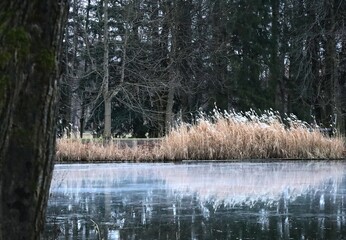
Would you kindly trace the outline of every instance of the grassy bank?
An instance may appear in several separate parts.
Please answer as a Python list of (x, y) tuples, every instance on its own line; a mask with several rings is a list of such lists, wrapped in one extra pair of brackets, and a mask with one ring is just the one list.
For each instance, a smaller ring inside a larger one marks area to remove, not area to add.
[(153, 145), (138, 145), (130, 147), (122, 146), (114, 142), (104, 146), (100, 143), (95, 142), (83, 143), (79, 140), (60, 139), (57, 143), (57, 161), (96, 161), (100, 160), (107, 161), (177, 161), (185, 159), (190, 160), (216, 160), (239, 159), (282, 159), (337, 159), (344, 158), (345, 152), (345, 145), (341, 137), (331, 137), (326, 136), (318, 130), (299, 120), (293, 116), (282, 119), (276, 114), (272, 112), (266, 112), (262, 115), (257, 115), (253, 112), (239, 113), (228, 112), (222, 113), (216, 111), (212, 117), (200, 116), (194, 124), (181, 124), (171, 131), (171, 133)]
[(94, 141), (83, 142), (78, 139), (57, 139), (57, 161), (134, 161), (132, 162), (141, 161), (160, 161), (163, 157), (162, 153), (161, 153), (159, 148), (159, 144), (151, 145), (140, 145), (136, 144), (135, 146), (124, 146), (115, 142), (111, 142), (108, 144), (104, 144), (100, 141)]

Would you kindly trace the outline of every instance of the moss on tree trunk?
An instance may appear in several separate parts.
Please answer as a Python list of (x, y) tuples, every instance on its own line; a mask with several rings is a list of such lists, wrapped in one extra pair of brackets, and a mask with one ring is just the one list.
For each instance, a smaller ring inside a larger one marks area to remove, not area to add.
[(53, 167), (53, 159), (55, 152), (55, 115), (58, 72), (58, 55), (63, 24), (67, 10), (67, 0), (30, 1), (4, 0), (0, 4), (0, 69), (1, 73), (0, 96), (0, 121), (2, 125), (0, 131), (0, 225), (0, 239), (39, 239), (43, 225)]

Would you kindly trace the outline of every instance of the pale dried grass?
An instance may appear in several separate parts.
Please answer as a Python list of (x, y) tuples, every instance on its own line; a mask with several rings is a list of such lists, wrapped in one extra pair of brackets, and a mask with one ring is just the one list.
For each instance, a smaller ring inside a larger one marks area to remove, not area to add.
[(339, 159), (344, 157), (345, 148), (343, 139), (339, 137), (330, 138), (324, 135), (319, 131), (310, 127), (305, 123), (295, 120), (289, 124), (290, 128), (283, 124), (281, 119), (274, 114), (267, 114), (265, 117), (261, 116), (245, 114), (241, 115), (237, 114), (223, 114), (217, 113), (216, 117), (199, 119), (196, 125), (182, 124), (171, 132), (163, 141), (161, 145), (161, 149), (165, 158), (170, 160), (193, 159), (219, 160), (236, 159), (264, 159), (273, 158), (296, 159)]
[(132, 147), (120, 147), (116, 144), (112, 143), (107, 144), (103, 144), (98, 142), (94, 142), (82, 143), (82, 141), (77, 139), (57, 139), (57, 161), (86, 161), (90, 162), (95, 161), (129, 161), (133, 162), (148, 161), (155, 161), (158, 159), (163, 159), (157, 146), (149, 147), (140, 146)]
[(240, 114), (236, 113), (227, 113), (222, 114), (216, 111), (212, 117), (203, 116), (198, 119), (196, 124), (192, 125), (183, 123), (174, 129), (161, 141), (150, 147), (143, 146), (127, 147), (123, 148), (116, 144), (112, 143), (104, 145), (96, 142), (83, 143), (79, 140), (59, 139), (57, 143), (57, 161), (64, 161), (156, 161), (197, 160), (255, 159), (269, 159), (273, 158), (286, 159), (337, 159), (344, 158), (345, 148), (343, 139), (339, 137), (327, 137), (317, 130), (294, 118), (285, 120), (289, 124), (282, 124), (283, 120), (275, 113), (269, 112), (259, 116), (252, 112)]

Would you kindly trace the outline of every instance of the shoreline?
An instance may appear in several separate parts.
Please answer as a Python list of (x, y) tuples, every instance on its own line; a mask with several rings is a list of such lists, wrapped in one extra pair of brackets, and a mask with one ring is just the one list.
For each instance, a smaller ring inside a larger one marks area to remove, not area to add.
[(346, 162), (346, 158), (334, 159), (317, 159), (310, 158), (305, 159), (285, 158), (286, 159), (280, 158), (272, 158), (268, 159), (241, 159), (219, 160), (176, 160), (154, 161), (143, 161), (121, 160), (96, 160), (92, 161), (78, 160), (72, 160), (54, 161), (54, 165), (57, 164), (114, 164), (125, 164), (123, 163), (132, 164), (151, 163), (155, 164), (156, 163), (160, 164), (165, 163), (184, 164), (188, 165), (189, 164), (215, 163), (271, 163), (294, 162)]
[(262, 116), (231, 113), (223, 114), (215, 112), (215, 116), (199, 119), (194, 125), (183, 123), (170, 131), (164, 138), (111, 139), (103, 142), (102, 138), (94, 139), (57, 139), (57, 162), (171, 162), (211, 160), (224, 161), (262, 161), (268, 159), (273, 159), (278, 161), (289, 160), (308, 160), (345, 159), (346, 155), (345, 142), (341, 135), (331, 137), (322, 133), (319, 128), (314, 129), (305, 123), (298, 120), (290, 120), (289, 124), (284, 124), (281, 118), (273, 113)]

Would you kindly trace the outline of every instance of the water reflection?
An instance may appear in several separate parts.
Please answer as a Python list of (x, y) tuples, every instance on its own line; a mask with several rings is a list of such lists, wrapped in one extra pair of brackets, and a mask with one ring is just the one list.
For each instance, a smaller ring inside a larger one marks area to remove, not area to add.
[(89, 165), (59, 165), (55, 167), (47, 216), (46, 238), (52, 239), (220, 239), (339, 239), (346, 234), (346, 220), (344, 198), (346, 196), (345, 165), (341, 163), (301, 162), (289, 163), (226, 163), (182, 164), (111, 164)]

